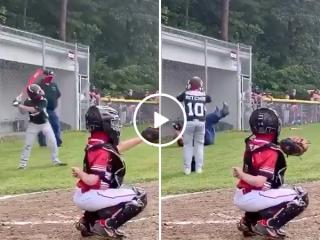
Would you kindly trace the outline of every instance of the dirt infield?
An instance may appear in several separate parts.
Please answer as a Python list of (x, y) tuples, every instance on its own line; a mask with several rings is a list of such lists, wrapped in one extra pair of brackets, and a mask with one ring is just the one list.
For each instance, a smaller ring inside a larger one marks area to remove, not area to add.
[[(192, 239), (203, 240), (207, 239), (222, 240), (237, 240), (244, 239), (236, 227), (236, 224), (242, 213), (232, 205), (233, 194), (233, 190), (217, 190), (208, 192), (196, 194), (178, 196), (162, 200), (162, 239), (173, 239), (177, 240), (180, 239), (187, 240)], [(288, 225), (287, 230), (288, 239), (295, 240), (320, 240), (320, 182), (307, 183), (303, 185), (309, 193), (310, 200), (310, 204), (307, 210), (293, 222)], [(263, 239), (260, 237), (252, 237), (247, 239)]]
[[(0, 240), (7, 240), (19, 239), (30, 240), (45, 240), (49, 239), (64, 240), (69, 240), (82, 239), (78, 231), (74, 228), (73, 224), (81, 215), (81, 211), (75, 207), (72, 201), (73, 190), (62, 190), (22, 196), (0, 200)], [(158, 182), (139, 185), (147, 190), (148, 196), (148, 206), (142, 214), (135, 218), (122, 229), (127, 233), (129, 239), (153, 240), (157, 238), (158, 234)], [(99, 239), (95, 237), (85, 238), (88, 239)]]

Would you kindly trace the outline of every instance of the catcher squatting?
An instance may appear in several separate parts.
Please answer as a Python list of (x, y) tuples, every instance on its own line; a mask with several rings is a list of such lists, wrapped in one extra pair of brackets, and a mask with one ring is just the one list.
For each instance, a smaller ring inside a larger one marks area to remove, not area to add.
[[(121, 239), (126, 235), (118, 228), (144, 210), (147, 204), (147, 194), (143, 189), (135, 187), (126, 187), (122, 185), (123, 179), (126, 172), (125, 163), (121, 158), (120, 154), (134, 147), (143, 141), (137, 137), (119, 143), (121, 124), (117, 111), (112, 108), (104, 106), (91, 106), (87, 112), (85, 117), (86, 123), (86, 128), (91, 132), (85, 150), (85, 155), (82, 169), (75, 167), (72, 168), (73, 176), (79, 179), (73, 199), (76, 206), (85, 211), (83, 217), (76, 223), (76, 227), (84, 237), (88, 236), (97, 235), (105, 237), (109, 239)], [(155, 133), (152, 128), (147, 128), (141, 134), (149, 141), (156, 141), (159, 137), (154, 135)], [(148, 139), (151, 135), (154, 139)]]
[(239, 167), (233, 167), (233, 176), (239, 179), (234, 197), (234, 204), (240, 209), (245, 212), (238, 225), (238, 229), (246, 236), (261, 235), (272, 238), (281, 238), (285, 237), (286, 233), (283, 227), (290, 221), (302, 213), (308, 205), (308, 193), (300, 187), (295, 187), (291, 188), (283, 185), (284, 177), (287, 166), (284, 152), (288, 155), (301, 155), (306, 151), (308, 146), (303, 138), (290, 138), (283, 140), (279, 143), (278, 140), (281, 128), (281, 123), (277, 114), (272, 110), (268, 108), (261, 108), (254, 111), (251, 116), (249, 122), (252, 133), (245, 141), (246, 145), (242, 169)]

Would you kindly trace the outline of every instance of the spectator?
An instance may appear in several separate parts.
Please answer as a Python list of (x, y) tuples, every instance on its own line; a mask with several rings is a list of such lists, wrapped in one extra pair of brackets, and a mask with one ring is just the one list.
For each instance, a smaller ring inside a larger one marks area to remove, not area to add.
[(143, 97), (146, 97), (150, 95), (150, 94), (149, 90), (145, 90), (145, 96)]
[[(123, 126), (126, 122), (127, 116), (127, 107), (126, 103), (122, 102), (120, 102), (119, 107), (120, 117), (121, 123)], [(124, 99), (124, 97), (121, 97), (121, 99)]]
[(320, 90), (319, 89), (315, 89), (312, 93), (311, 96), (311, 100), (316, 101), (320, 101)]
[(90, 93), (89, 91), (90, 100), (90, 104), (91, 106), (95, 105), (96, 106), (100, 105), (100, 101), (101, 97), (100, 91), (93, 85), (91, 88)]
[(293, 100), (296, 99), (296, 89), (292, 89), (289, 95), (291, 97), (289, 98)]
[[(44, 92), (46, 100), (48, 101), (46, 110), (48, 114), (50, 124), (53, 130), (58, 148), (62, 145), (61, 135), (61, 131), (59, 118), (55, 110), (57, 110), (56, 109), (58, 105), (58, 100), (61, 96), (61, 94), (57, 84), (53, 81), (55, 76), (53, 71), (49, 70), (45, 70), (44, 73), (45, 77), (41, 81), (39, 85)], [(42, 132), (39, 132), (38, 137), (39, 145), (42, 146), (47, 146), (46, 142), (46, 138)]]
[(125, 99), (133, 99), (133, 90), (131, 89), (129, 89), (126, 96), (125, 95)]

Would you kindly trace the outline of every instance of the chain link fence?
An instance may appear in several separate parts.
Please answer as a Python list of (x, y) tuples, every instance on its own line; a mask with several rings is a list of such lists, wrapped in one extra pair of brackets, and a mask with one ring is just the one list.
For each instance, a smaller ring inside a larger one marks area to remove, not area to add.
[[(53, 70), (55, 74), (55, 80), (62, 94), (57, 111), (62, 124), (62, 128), (83, 129), (84, 125), (84, 114), (89, 105), (89, 57), (90, 59), (89, 47), (75, 43), (69, 43), (39, 35), (0, 25), (0, 107), (0, 133), (20, 132), (25, 130), (27, 125), (28, 116), (22, 114), (15, 108), (11, 105), (14, 98), (19, 95), (27, 84), (30, 76), (39, 68)], [(34, 82), (39, 83), (41, 78)], [(26, 94), (24, 94), (24, 99), (26, 98)]]
[(269, 100), (265, 99), (261, 101), (261, 106), (257, 105), (256, 104), (255, 108), (260, 107), (268, 107), (274, 109), (279, 115), (282, 121), (283, 126), (292, 126), (305, 124), (312, 123), (320, 123), (320, 102), (310, 101), (289, 100), (281, 99), (275, 99)]
[[(120, 99), (106, 98), (102, 98), (101, 100), (101, 104), (109, 106), (117, 110), (119, 114), (121, 121), (122, 125), (132, 125), (133, 123), (133, 118), (134, 112), (141, 100), (130, 100)], [(158, 101), (154, 100), (155, 101), (147, 101), (143, 104), (141, 106), (138, 112), (137, 113), (137, 125), (148, 125), (152, 124), (153, 126), (154, 116), (154, 112), (159, 112), (159, 105)]]

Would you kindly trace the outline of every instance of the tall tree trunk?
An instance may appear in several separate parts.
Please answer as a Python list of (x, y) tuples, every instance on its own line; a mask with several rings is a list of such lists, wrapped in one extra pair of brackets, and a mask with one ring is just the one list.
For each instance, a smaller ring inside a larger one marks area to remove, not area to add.
[(60, 38), (61, 40), (66, 41), (66, 30), (67, 14), (67, 10), (68, 0), (61, 0), (60, 17), (60, 32), (59, 30)]
[(221, 39), (225, 41), (228, 41), (228, 36), (229, 18), (229, 10), (230, 0), (221, 0), (221, 34)]
[(190, 0), (186, 0), (185, 5), (185, 25), (188, 29), (189, 21), (189, 10)]

